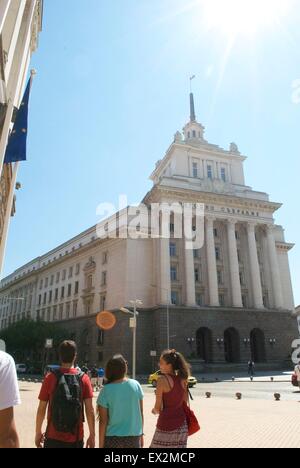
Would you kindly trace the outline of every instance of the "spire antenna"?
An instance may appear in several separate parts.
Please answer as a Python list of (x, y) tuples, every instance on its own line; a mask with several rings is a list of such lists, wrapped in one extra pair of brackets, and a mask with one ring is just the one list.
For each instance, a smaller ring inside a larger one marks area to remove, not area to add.
[(192, 90), (192, 82), (196, 77), (194, 74), (191, 78), (190, 76), (190, 120), (191, 122), (195, 122), (196, 120), (195, 109), (194, 96)]

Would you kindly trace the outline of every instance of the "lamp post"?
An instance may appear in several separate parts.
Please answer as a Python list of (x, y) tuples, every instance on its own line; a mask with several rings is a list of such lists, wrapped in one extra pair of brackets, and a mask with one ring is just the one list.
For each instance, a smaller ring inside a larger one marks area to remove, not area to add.
[(132, 376), (135, 381), (136, 377), (136, 351), (137, 323), (137, 318), (138, 314), (137, 307), (143, 305), (143, 302), (137, 299), (138, 300), (130, 301), (130, 302), (133, 306), (134, 311), (133, 312), (123, 306), (120, 310), (124, 313), (126, 313), (132, 316), (132, 320), (131, 321), (130, 326), (133, 330), (133, 355), (132, 372)]

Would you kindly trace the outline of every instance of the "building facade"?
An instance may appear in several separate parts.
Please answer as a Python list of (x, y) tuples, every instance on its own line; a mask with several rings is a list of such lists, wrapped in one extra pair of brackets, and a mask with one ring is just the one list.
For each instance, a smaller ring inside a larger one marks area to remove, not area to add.
[(43, 0), (1, 0), (0, 5), (0, 274), (2, 268), (10, 217), (15, 215), (15, 194), (17, 171), (17, 164), (3, 165), (8, 138), (13, 125), (16, 113), (21, 101), (28, 73), (31, 57), (38, 44), (38, 36), (42, 26)]
[[(0, 325), (2, 329), (25, 317), (53, 321), (68, 329), (79, 344), (79, 358), (81, 362), (103, 364), (113, 353), (123, 352), (130, 362), (132, 339), (128, 317), (119, 310), (122, 306), (130, 307), (132, 300), (138, 299), (143, 302), (138, 320), (138, 372), (150, 371), (155, 363), (150, 355), (151, 351), (161, 352), (169, 344), (193, 359), (200, 370), (246, 363), (251, 356), (256, 362), (269, 366), (282, 366), (290, 359), (292, 341), (298, 336), (296, 319), (292, 317), (294, 304), (289, 265), (288, 254), (294, 245), (285, 241), (283, 228), (275, 224), (274, 215), (281, 205), (270, 201), (266, 193), (257, 192), (245, 184), (243, 164), (246, 158), (240, 153), (236, 144), (232, 143), (228, 151), (207, 142), (204, 137), (204, 127), (196, 120), (193, 95), (191, 95), (191, 116), (182, 133), (178, 132), (163, 159), (158, 162), (151, 176), (153, 188), (142, 200), (148, 222), (153, 206), (177, 204), (203, 207), (203, 245), (198, 249), (186, 249), (186, 239), (176, 235), (176, 215), (171, 211), (169, 221), (170, 236), (153, 236), (152, 228), (138, 217), (136, 236), (128, 236), (128, 225), (132, 226), (133, 214), (125, 210), (95, 226), (43, 256), (24, 266), (2, 281), (0, 293)], [(106, 332), (97, 329), (95, 322), (96, 313), (107, 309), (116, 314), (117, 324), (113, 330)], [(115, 238), (108, 236), (114, 223), (117, 227)], [(100, 230), (108, 235), (99, 237)], [(192, 225), (194, 232), (199, 228)]]

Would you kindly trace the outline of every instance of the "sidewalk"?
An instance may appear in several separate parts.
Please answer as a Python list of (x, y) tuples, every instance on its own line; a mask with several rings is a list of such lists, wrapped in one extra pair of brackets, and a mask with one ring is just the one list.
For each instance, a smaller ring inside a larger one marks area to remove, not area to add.
[[(189, 439), (189, 448), (300, 448), (300, 420), (298, 415), (300, 408), (300, 403), (296, 401), (284, 401), (280, 402), (261, 400), (246, 400), (238, 401), (234, 399), (216, 398), (207, 401), (202, 397), (196, 396), (192, 406), (198, 417), (202, 428), (201, 432)], [(22, 405), (16, 409), (16, 419), (22, 447), (27, 448), (33, 447), (35, 430), (35, 417), (37, 406), (37, 397), (40, 388), (39, 384), (20, 382)], [(154, 404), (154, 393), (146, 393), (144, 402), (145, 412), (145, 436), (146, 447), (150, 446), (155, 429), (156, 417), (151, 414), (151, 410)]]

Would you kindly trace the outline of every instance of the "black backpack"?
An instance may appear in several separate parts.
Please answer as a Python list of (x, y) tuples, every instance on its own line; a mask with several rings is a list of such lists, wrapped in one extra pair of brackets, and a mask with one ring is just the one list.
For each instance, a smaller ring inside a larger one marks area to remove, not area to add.
[(58, 370), (53, 372), (57, 379), (57, 385), (52, 398), (51, 407), (51, 420), (54, 427), (57, 432), (68, 433), (75, 435), (79, 433), (79, 425), (83, 417), (83, 400), (82, 379), (85, 374), (81, 372), (77, 374), (63, 374)]

